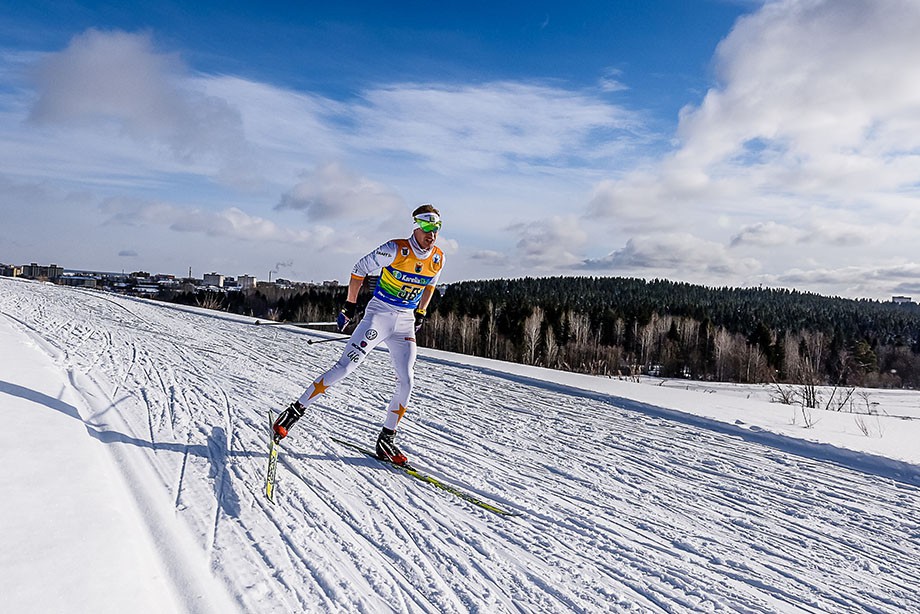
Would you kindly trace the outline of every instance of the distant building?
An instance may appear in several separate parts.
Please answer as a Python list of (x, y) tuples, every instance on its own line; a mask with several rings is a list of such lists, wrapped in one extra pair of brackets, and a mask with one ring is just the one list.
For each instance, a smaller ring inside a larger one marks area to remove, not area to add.
[(224, 276), (220, 274), (214, 272), (203, 275), (203, 285), (208, 286), (212, 286), (220, 288), (224, 287)]
[(134, 295), (141, 296), (156, 297), (159, 293), (160, 289), (158, 285), (153, 283), (139, 283), (134, 286), (132, 292)]
[(911, 297), (907, 296), (892, 296), (892, 302), (896, 304), (902, 304), (911, 303), (912, 301)]
[(171, 277), (169, 278), (161, 279), (157, 279), (156, 282), (160, 288), (171, 289), (178, 289), (183, 283), (179, 280)]
[(60, 277), (56, 282), (61, 285), (79, 287), (92, 288), (96, 288), (99, 280), (96, 277), (88, 275), (67, 275)]
[(237, 282), (241, 290), (255, 289), (257, 285), (257, 280), (254, 276), (246, 275), (241, 275), (237, 277)]
[(22, 275), (22, 267), (17, 266), (13, 265), (0, 264), (0, 276), (11, 277), (18, 277)]
[(56, 281), (63, 276), (63, 268), (55, 264), (45, 265), (40, 265), (36, 263), (22, 266), (22, 277), (33, 279), (45, 279), (49, 281)]

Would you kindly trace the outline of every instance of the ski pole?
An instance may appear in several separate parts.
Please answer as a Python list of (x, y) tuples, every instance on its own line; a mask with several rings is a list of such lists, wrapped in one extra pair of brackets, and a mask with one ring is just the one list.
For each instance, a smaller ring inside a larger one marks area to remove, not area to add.
[[(308, 345), (323, 343), (334, 341), (343, 341), (349, 339), (349, 336), (343, 336), (343, 337), (324, 339), (319, 340), (311, 339), (307, 341)], [(360, 318), (357, 317), (346, 323), (346, 327), (338, 332), (343, 332), (347, 329), (354, 325), (356, 326)], [(330, 323), (338, 326), (338, 322), (334, 322)], [(363, 312), (359, 315), (363, 316)]]
[(263, 322), (259, 320), (255, 320), (254, 325), (262, 325), (266, 326), (277, 325), (306, 326), (328, 326), (337, 325), (337, 322), (281, 322), (273, 321)]
[(342, 337), (340, 338), (333, 338), (317, 340), (315, 339), (311, 339), (307, 341), (309, 345), (334, 341), (340, 341), (347, 340), (349, 337)]

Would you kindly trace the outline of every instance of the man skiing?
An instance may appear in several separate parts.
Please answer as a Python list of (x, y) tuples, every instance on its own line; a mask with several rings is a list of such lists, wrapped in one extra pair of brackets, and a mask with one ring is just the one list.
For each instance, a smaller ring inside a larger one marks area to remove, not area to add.
[(386, 343), (397, 377), (397, 388), (388, 406), (385, 420), (376, 444), (378, 458), (403, 466), (409, 461), (395, 444), (396, 429), (407, 408), (413, 384), (413, 373), (417, 352), (415, 336), (423, 322), (443, 265), (443, 253), (435, 244), (441, 225), (440, 213), (432, 204), (424, 204), (413, 211), (413, 231), (409, 238), (390, 240), (363, 257), (355, 264), (349, 283), (346, 302), (337, 317), (338, 330), (342, 332), (355, 317), (357, 296), (366, 276), (380, 273), (374, 293), (347, 344), (342, 356), (334, 366), (316, 379), (297, 401), (290, 404), (279, 416), (273, 425), (275, 441), (287, 436), (291, 427), (303, 416), (307, 408), (330, 387), (355, 370), (366, 358), (371, 350), (382, 342)]

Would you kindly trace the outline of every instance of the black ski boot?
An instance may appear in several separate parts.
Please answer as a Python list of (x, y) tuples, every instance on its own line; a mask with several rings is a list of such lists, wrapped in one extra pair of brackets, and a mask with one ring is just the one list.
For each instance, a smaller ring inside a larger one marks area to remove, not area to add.
[(304, 415), (305, 407), (299, 401), (295, 401), (288, 406), (278, 417), (273, 424), (275, 442), (287, 436), (290, 428)]
[(406, 465), (408, 461), (407, 457), (403, 454), (396, 445), (394, 439), (395, 439), (396, 431), (384, 427), (378, 437), (376, 444), (376, 453), (379, 459), (390, 462), (397, 465)]

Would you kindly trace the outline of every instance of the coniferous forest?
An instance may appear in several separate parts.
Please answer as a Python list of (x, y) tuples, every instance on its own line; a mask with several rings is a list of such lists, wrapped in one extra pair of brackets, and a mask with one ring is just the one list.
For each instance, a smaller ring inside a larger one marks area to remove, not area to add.
[[(867, 300), (840, 299), (790, 290), (758, 288), (714, 288), (663, 280), (598, 277), (555, 277), (461, 282), (447, 286), (431, 303), (428, 320), (417, 336), (420, 345), (472, 355), (592, 374), (659, 376), (748, 383), (785, 382), (798, 384), (920, 388), (920, 307), (914, 303), (899, 304)], [(191, 304), (203, 304), (241, 314), (284, 321), (331, 321), (344, 300), (345, 288), (308, 287), (297, 291), (260, 290), (205, 297), (186, 293), (171, 300)], [(366, 302), (371, 294), (365, 291), (358, 303)]]

